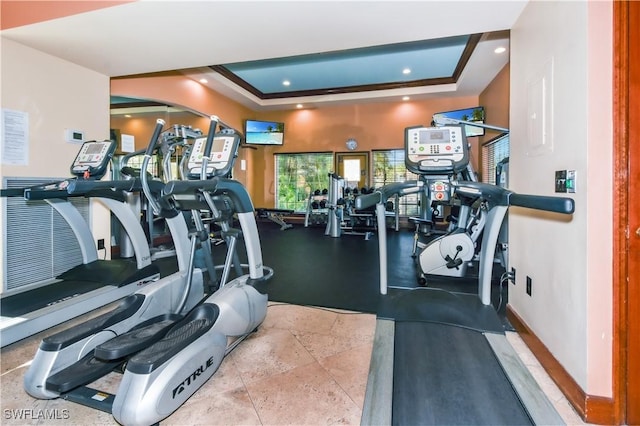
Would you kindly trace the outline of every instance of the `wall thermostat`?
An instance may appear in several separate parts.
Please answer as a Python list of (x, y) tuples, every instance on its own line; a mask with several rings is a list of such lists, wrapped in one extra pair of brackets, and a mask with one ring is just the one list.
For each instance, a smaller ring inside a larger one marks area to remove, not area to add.
[(84, 134), (82, 131), (70, 129), (65, 129), (65, 140), (70, 143), (83, 143), (84, 141)]

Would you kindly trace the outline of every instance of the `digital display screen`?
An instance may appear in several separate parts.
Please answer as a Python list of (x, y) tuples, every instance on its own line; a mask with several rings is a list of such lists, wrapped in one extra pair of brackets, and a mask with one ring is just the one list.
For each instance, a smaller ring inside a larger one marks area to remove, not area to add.
[(435, 131), (433, 130), (423, 131), (419, 132), (419, 144), (445, 143), (450, 143), (450, 135), (449, 137), (450, 131), (447, 129), (443, 129)]
[(433, 141), (440, 141), (444, 140), (444, 132), (440, 131), (437, 132), (433, 131), (428, 133), (430, 133), (430, 139)]
[(103, 144), (97, 143), (91, 143), (93, 144), (88, 144), (85, 150), (85, 154), (92, 155), (101, 153), (103, 150)]
[(212, 146), (211, 152), (221, 152), (224, 150), (225, 144), (225, 138), (214, 138)]

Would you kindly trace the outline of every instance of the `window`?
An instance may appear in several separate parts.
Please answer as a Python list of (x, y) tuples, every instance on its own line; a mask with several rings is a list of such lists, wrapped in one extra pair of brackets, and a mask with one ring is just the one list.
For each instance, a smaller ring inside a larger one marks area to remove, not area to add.
[[(403, 182), (409, 180), (417, 180), (419, 176), (408, 171), (405, 165), (405, 151), (401, 149), (393, 150), (377, 150), (373, 151), (373, 187), (378, 188), (394, 182)], [(414, 216), (419, 214), (418, 197), (415, 193), (399, 198), (399, 213), (403, 216)]]
[(509, 157), (509, 133), (498, 136), (483, 144), (482, 149), (482, 182), (496, 185), (496, 168), (501, 161)]
[(329, 189), (329, 175), (333, 170), (333, 153), (305, 153), (303, 154), (275, 154), (275, 164), (276, 204), (275, 208), (280, 209), (293, 210), (297, 212), (306, 212), (309, 194), (317, 190)]
[(361, 168), (360, 159), (344, 159), (344, 177), (345, 181), (350, 182), (354, 182), (358, 183), (361, 178)]

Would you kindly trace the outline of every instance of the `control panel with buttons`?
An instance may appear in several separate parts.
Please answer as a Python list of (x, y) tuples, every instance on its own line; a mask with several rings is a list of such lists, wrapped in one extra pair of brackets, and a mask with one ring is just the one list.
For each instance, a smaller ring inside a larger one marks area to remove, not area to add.
[[(208, 177), (217, 176), (226, 176), (230, 171), (239, 146), (239, 135), (235, 134), (217, 134), (213, 140), (206, 171)], [(190, 155), (188, 164), (189, 176), (195, 178), (199, 179), (205, 153), (206, 137), (195, 139)]]
[(90, 141), (84, 142), (80, 150), (72, 164), (70, 169), (72, 174), (76, 176), (81, 176), (85, 178), (98, 179), (104, 175), (112, 158), (117, 146), (116, 142), (109, 140), (103, 141)]
[(451, 189), (449, 181), (439, 180), (429, 180), (430, 197), (432, 201), (449, 201), (451, 196)]
[(405, 149), (406, 155), (405, 162), (409, 170), (418, 174), (441, 173), (450, 173), (459, 172), (468, 165), (468, 145), (463, 127), (459, 125), (441, 127), (425, 127), (421, 126), (405, 128)]

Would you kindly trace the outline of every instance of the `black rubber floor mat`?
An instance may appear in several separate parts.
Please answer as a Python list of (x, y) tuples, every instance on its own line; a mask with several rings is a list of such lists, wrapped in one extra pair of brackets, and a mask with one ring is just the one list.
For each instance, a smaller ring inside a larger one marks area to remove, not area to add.
[(463, 327), (483, 332), (504, 333), (504, 326), (494, 308), (489, 305), (483, 305), (480, 300), (475, 294), (455, 293), (439, 289), (425, 288), (417, 288), (413, 289), (390, 289), (389, 294), (382, 298), (378, 313), (378, 317), (397, 321), (430, 322)]
[(397, 425), (528, 425), (531, 421), (482, 333), (458, 327), (430, 323), (412, 322), (397, 322), (395, 326), (393, 401), (392, 424)]

